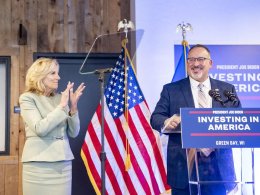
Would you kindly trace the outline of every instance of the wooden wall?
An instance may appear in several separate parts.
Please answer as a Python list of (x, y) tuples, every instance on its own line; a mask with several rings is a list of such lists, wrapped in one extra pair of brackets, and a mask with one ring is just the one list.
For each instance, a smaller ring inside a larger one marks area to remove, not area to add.
[[(34, 0), (0, 0), (0, 56), (11, 56), (11, 83), (10, 106), (10, 155), (6, 156), (0, 156), (0, 195), (11, 195), (22, 194), (21, 175), (21, 165), (20, 160), (25, 139), (23, 124), (19, 114), (13, 113), (13, 108), (18, 105), (18, 101), (19, 95), (23, 92), (25, 76), (26, 71), (33, 61), (33, 52), (64, 52), (73, 53), (77, 52), (82, 53), (88, 52), (93, 41), (100, 34), (116, 32), (118, 22), (124, 18), (130, 19), (130, 0)], [(93, 50), (97, 52), (114, 52), (114, 49), (121, 46), (117, 42), (113, 41), (104, 41), (99, 43)]]

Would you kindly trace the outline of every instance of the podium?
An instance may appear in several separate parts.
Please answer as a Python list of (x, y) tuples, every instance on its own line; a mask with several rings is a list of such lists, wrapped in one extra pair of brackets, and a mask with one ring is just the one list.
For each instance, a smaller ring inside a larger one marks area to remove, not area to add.
[(182, 147), (187, 149), (186, 150), (189, 184), (191, 195), (198, 194), (212, 194), (221, 195), (223, 194), (248, 195), (246, 194), (255, 195), (255, 171), (254, 148), (260, 147), (259, 139), (260, 135), (259, 123), (260, 115), (260, 109), (244, 109), (238, 108), (232, 109), (224, 108), (181, 108), (181, 123)]

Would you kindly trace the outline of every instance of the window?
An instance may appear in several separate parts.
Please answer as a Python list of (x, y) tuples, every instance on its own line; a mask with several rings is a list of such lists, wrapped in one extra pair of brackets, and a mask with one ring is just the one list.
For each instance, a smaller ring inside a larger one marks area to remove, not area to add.
[(0, 57), (0, 106), (0, 155), (4, 155), (9, 154), (9, 123), (10, 95), (10, 57)]

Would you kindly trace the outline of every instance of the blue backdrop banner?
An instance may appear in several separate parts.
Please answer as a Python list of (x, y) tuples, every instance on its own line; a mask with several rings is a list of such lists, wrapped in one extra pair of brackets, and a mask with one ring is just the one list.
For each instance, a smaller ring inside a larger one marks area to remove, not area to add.
[[(211, 57), (213, 61), (213, 66), (210, 72), (210, 77), (227, 82), (233, 84), (235, 87), (243, 108), (252, 108), (259, 107), (260, 103), (260, 57), (259, 53), (260, 49), (260, 45), (207, 45), (207, 46), (211, 52)], [(178, 64), (178, 61), (183, 51), (183, 45), (174, 45), (175, 64)]]

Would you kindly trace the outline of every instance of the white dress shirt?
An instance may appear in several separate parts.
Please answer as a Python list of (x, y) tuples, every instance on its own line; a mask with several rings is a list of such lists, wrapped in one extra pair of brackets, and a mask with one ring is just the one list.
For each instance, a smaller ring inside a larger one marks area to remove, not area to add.
[[(190, 77), (189, 77), (190, 79), (191, 89), (194, 101), (195, 108), (199, 108), (198, 99), (198, 86), (200, 82), (197, 81)], [(202, 83), (204, 87), (202, 89), (206, 97), (208, 108), (212, 108), (212, 99), (209, 94), (210, 89), (211, 91), (211, 86), (209, 77), (208, 76), (207, 80), (206, 80)]]

